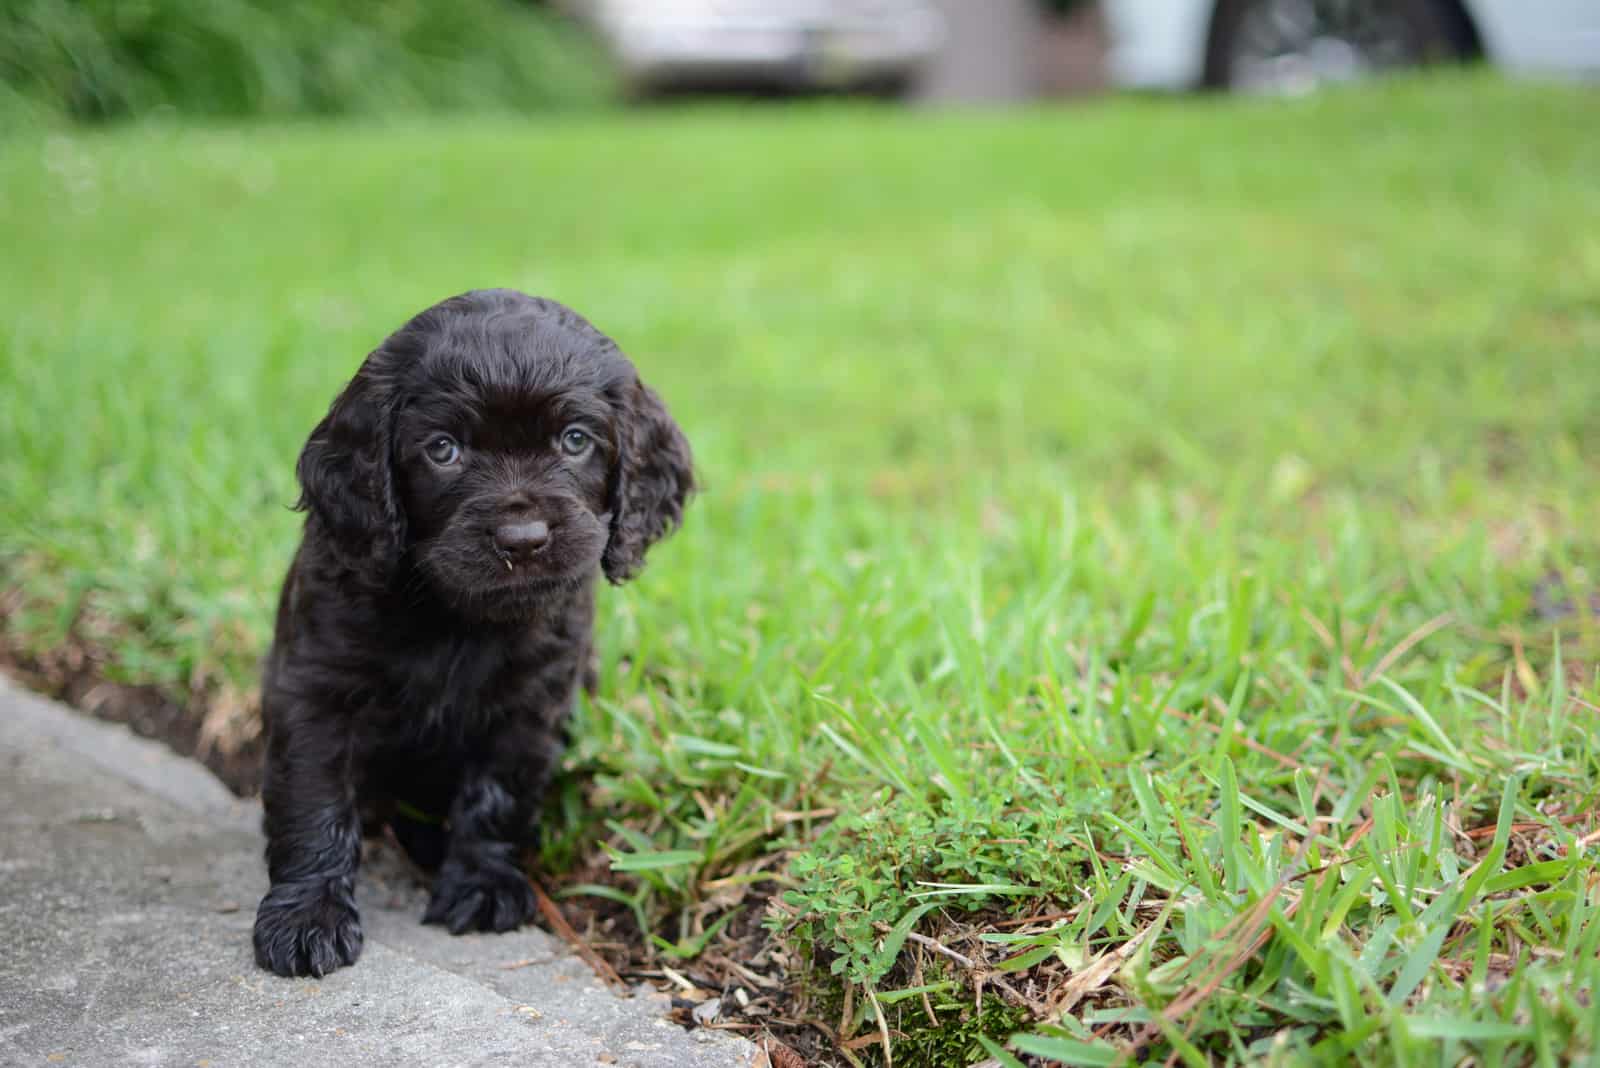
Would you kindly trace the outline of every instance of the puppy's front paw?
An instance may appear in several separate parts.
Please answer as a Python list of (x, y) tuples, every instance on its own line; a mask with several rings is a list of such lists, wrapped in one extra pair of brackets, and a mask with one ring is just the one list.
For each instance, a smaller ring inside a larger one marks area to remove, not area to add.
[(531, 917), (535, 909), (534, 894), (526, 876), (511, 863), (495, 862), (474, 866), (453, 859), (445, 861), (435, 885), (432, 897), (423, 918), (424, 924), (443, 924), (454, 934), (461, 934), (469, 930), (506, 931), (516, 928)]
[(255, 957), (260, 966), (282, 976), (314, 976), (320, 978), (342, 966), (353, 964), (362, 952), (363, 935), (349, 877), (301, 882), (286, 882), (273, 885), (259, 906), (254, 928)]

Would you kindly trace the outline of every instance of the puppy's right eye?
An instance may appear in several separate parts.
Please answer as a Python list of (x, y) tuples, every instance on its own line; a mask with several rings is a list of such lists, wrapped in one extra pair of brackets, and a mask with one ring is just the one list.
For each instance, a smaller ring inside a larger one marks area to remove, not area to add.
[(460, 447), (456, 441), (447, 435), (436, 435), (426, 446), (424, 452), (428, 459), (437, 466), (445, 467), (453, 465), (459, 461), (461, 453)]

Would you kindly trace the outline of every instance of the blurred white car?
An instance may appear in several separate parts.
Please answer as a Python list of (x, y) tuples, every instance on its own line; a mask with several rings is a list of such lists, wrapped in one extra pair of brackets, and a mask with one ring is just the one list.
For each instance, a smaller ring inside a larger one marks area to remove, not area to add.
[(1272, 93), (1304, 92), (1323, 84), (1351, 80), (1377, 72), (1443, 60), (1481, 58), (1517, 72), (1600, 76), (1600, 0), (1102, 0), (1111, 43), (1109, 62), (1114, 81), (1127, 86), (1155, 88), (1210, 87)]
[(807, 89), (864, 88), (893, 92), (907, 87), (942, 43), (942, 23), (936, 8), (925, 0), (584, 0), (570, 5), (594, 23), (618, 61), (630, 85), (636, 89), (727, 86)]

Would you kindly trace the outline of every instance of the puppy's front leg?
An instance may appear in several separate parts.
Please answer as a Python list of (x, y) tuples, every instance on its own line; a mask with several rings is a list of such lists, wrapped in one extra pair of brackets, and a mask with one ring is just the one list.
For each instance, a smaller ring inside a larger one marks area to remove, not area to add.
[(450, 809), (450, 844), (422, 922), (445, 925), (454, 935), (471, 930), (507, 931), (529, 920), (535, 909), (534, 893), (517, 859), (521, 848), (530, 843), (532, 818), (547, 782), (553, 753), (549, 747), (504, 746), (499, 764), (487, 763), (468, 769)]
[(345, 718), (302, 707), (274, 710), (268, 707), (270, 729), (263, 795), (270, 889), (260, 904), (253, 930), (257, 964), (282, 976), (323, 975), (355, 962), (362, 950), (363, 934), (354, 898), (354, 878), (359, 861), (360, 830), (350, 778), (351, 734)]

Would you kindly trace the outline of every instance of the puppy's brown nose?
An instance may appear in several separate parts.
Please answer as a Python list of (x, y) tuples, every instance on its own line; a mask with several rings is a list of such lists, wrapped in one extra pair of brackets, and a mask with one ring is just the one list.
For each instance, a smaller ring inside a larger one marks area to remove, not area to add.
[(523, 560), (538, 552), (549, 542), (550, 536), (548, 525), (543, 520), (521, 520), (501, 524), (494, 529), (494, 540), (497, 548), (508, 560), (517, 561)]

